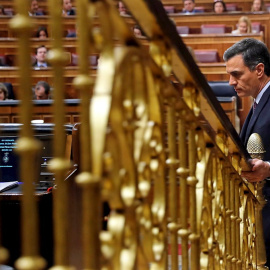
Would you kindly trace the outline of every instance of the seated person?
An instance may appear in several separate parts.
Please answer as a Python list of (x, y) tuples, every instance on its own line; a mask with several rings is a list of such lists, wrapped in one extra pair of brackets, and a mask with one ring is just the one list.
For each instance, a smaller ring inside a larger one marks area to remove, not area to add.
[(36, 56), (35, 54), (36, 61), (33, 66), (36, 67), (47, 67), (49, 66), (47, 62), (46, 63), (47, 49), (44, 45), (42, 45), (40, 46), (36, 49)]
[(239, 20), (237, 25), (237, 29), (232, 31), (232, 34), (242, 34), (253, 33), (250, 19), (246, 16), (241, 16)]
[(8, 99), (8, 91), (6, 86), (2, 83), (0, 83), (0, 101)]
[(134, 35), (137, 37), (143, 37), (144, 36), (142, 31), (140, 27), (138, 26), (140, 25), (134, 25), (133, 30)]
[(6, 15), (5, 11), (4, 6), (0, 5), (0, 15)]
[(122, 1), (118, 1), (118, 8), (120, 15), (129, 15), (129, 14), (126, 7), (125, 6)]
[(50, 97), (50, 86), (47, 82), (43, 81), (39, 81), (36, 85), (34, 91), (34, 98), (32, 99), (38, 100), (42, 100), (49, 99)]
[(28, 12), (29, 16), (39, 16), (44, 15), (39, 9), (38, 1), (37, 0), (34, 0), (30, 1), (30, 10)]
[(76, 13), (72, 6), (71, 0), (63, 0), (62, 12), (63, 16), (77, 15), (76, 14)]
[(267, 11), (267, 9), (264, 4), (264, 1), (262, 0), (253, 0), (253, 2), (251, 8), (251, 12), (254, 12)]
[(48, 35), (47, 28), (43, 26), (40, 26), (37, 31), (35, 37), (41, 39), (47, 39), (48, 37)]
[(77, 36), (77, 29), (69, 29), (67, 34), (66, 37), (67, 38), (76, 38)]
[(195, 0), (184, 0), (183, 2), (184, 4), (183, 13), (187, 14), (200, 13), (201, 11), (195, 9)]
[(226, 5), (225, 2), (224, 2), (221, 0), (215, 0), (213, 4), (213, 12), (217, 14), (220, 14), (227, 11)]

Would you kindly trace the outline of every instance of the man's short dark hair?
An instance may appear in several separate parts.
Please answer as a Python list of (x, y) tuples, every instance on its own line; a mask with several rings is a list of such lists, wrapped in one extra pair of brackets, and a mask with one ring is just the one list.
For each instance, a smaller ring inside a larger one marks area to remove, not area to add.
[(43, 81), (39, 81), (36, 85), (35, 88), (36, 89), (40, 86), (44, 87), (45, 91), (45, 94), (48, 95), (49, 95), (50, 91), (50, 86), (47, 82)]
[(45, 48), (47, 50), (46, 46), (45, 45), (41, 45), (37, 47), (36, 50), (36, 56), (37, 54), (39, 49), (41, 48)]
[(270, 55), (268, 50), (265, 44), (261, 41), (251, 38), (246, 38), (236, 43), (224, 52), (223, 58), (225, 62), (226, 62), (236, 55), (242, 55), (245, 66), (247, 66), (252, 72), (260, 62), (264, 64), (264, 73), (268, 76), (270, 76)]

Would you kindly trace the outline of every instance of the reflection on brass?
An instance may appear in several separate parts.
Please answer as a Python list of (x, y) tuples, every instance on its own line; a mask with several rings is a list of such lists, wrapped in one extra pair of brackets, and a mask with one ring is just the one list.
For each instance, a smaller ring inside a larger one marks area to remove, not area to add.
[(157, 65), (161, 67), (165, 75), (168, 77), (171, 75), (172, 68), (171, 64), (172, 58), (170, 50), (171, 49), (167, 46), (169, 45), (165, 43), (164, 40), (157, 40), (159, 39), (152, 41), (150, 44), (149, 52), (152, 57), (156, 63)]
[(216, 136), (216, 142), (219, 147), (223, 153), (227, 156), (228, 154), (227, 136), (226, 135), (223, 131), (218, 131), (217, 135)]
[(195, 87), (194, 85), (187, 84), (183, 89), (183, 97), (185, 100), (185, 101), (191, 110), (193, 110), (194, 113), (197, 117), (200, 113), (200, 97), (198, 91)]

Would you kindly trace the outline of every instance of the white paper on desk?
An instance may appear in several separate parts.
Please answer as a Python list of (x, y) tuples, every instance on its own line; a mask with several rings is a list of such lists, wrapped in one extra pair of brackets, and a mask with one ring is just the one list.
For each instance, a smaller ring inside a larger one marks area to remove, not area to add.
[(3, 192), (13, 188), (14, 187), (18, 186), (19, 182), (18, 184), (18, 181), (13, 181), (9, 182), (0, 182), (0, 192)]

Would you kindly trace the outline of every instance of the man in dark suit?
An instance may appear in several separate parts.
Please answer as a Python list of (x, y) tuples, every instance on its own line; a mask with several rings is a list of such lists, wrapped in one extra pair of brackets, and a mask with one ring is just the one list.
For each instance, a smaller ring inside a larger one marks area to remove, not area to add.
[(226, 71), (230, 76), (229, 83), (233, 86), (239, 97), (251, 96), (254, 100), (254, 105), (251, 109), (245, 121), (240, 134), (240, 137), (246, 147), (249, 138), (252, 133), (257, 133), (261, 136), (265, 151), (263, 160), (257, 159), (251, 159), (252, 171), (248, 172), (243, 172), (242, 176), (251, 182), (259, 182), (266, 179), (263, 189), (263, 193), (266, 201), (266, 203), (262, 211), (263, 221), (263, 227), (267, 261), (266, 266), (270, 267), (270, 180), (267, 179), (270, 177), (270, 106), (270, 56), (267, 48), (263, 42), (251, 38), (247, 38), (236, 43), (225, 52), (223, 57), (226, 64)]
[(63, 8), (62, 12), (63, 16), (74, 16), (76, 15), (76, 11), (73, 9), (72, 5), (71, 0), (63, 0), (63, 6), (62, 10)]
[(183, 13), (188, 14), (200, 13), (203, 11), (196, 9), (195, 8), (195, 0), (183, 0), (184, 7), (183, 9)]
[(30, 1), (30, 8), (28, 12), (29, 14), (29, 16), (39, 16), (44, 15), (43, 13), (39, 8), (38, 2), (37, 0), (34, 0)]
[(43, 45), (39, 46), (36, 50), (36, 54), (35, 56), (36, 60), (34, 64), (33, 65), (34, 67), (39, 68), (47, 68), (49, 66), (46, 60), (47, 52), (47, 48)]

